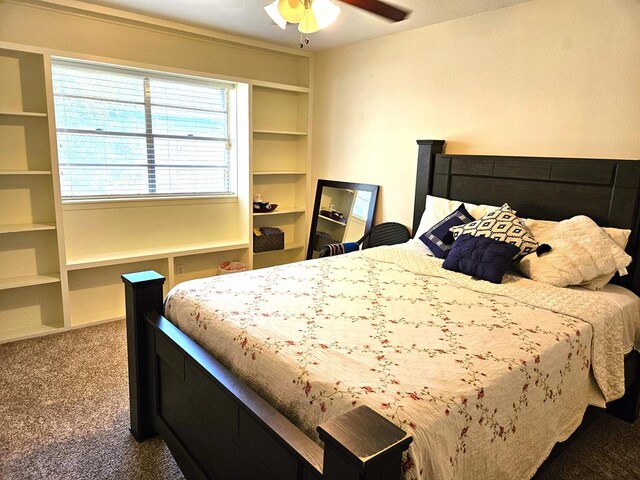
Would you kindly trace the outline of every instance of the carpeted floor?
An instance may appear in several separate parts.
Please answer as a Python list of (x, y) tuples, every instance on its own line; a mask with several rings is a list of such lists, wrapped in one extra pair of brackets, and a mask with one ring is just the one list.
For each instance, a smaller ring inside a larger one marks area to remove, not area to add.
[(125, 326), (123, 321), (119, 321), (24, 341), (0, 345), (0, 479), (63, 479), (68, 480), (83, 479), (180, 479), (182, 475), (164, 443), (158, 438), (138, 444), (128, 432), (129, 418)]
[[(0, 479), (66, 479), (182, 479), (181, 474), (164, 443), (158, 438), (139, 444), (128, 433), (128, 394), (124, 321), (120, 321), (35, 339), (0, 345)], [(547, 462), (536, 476), (535, 480), (640, 480), (640, 420), (631, 425), (616, 419), (597, 409), (590, 409), (582, 427), (563, 448), (561, 454), (551, 462)]]

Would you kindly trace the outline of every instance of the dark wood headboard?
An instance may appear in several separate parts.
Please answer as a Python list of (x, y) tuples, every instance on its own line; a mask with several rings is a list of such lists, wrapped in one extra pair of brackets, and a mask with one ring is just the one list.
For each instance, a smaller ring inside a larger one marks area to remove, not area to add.
[(426, 194), (478, 204), (501, 205), (507, 202), (521, 217), (560, 221), (578, 215), (587, 215), (601, 226), (631, 229), (632, 233), (626, 250), (634, 259), (627, 276), (620, 278), (615, 281), (640, 295), (640, 267), (636, 260), (640, 254), (640, 237), (638, 233), (640, 221), (640, 162), (631, 160), (470, 155), (454, 155), (444, 154), (444, 140), (419, 140), (418, 167), (417, 172), (413, 230), (417, 229), (425, 204)]

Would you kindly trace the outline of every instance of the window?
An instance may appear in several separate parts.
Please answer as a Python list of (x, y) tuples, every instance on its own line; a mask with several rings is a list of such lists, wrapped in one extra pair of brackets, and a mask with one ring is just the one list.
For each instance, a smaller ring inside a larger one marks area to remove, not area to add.
[(234, 85), (207, 79), (166, 74), (93, 63), (53, 59), (53, 84), (62, 198), (68, 200), (103, 198), (130, 198), (190, 195), (234, 195), (236, 191), (236, 151), (234, 139), (235, 95)]
[(371, 192), (358, 190), (356, 194), (352, 211), (352, 215), (362, 220), (367, 220), (368, 216), (369, 207), (371, 199)]

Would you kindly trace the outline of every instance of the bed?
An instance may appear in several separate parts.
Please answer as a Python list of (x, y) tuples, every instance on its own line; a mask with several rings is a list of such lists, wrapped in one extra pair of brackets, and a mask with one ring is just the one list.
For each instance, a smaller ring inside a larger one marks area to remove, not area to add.
[[(574, 290), (548, 287), (514, 277), (498, 288), (457, 274), (445, 274), (436, 262), (424, 260), (407, 245), (380, 249), (233, 277), (221, 282), (214, 279), (184, 286), (163, 302), (162, 277), (152, 272), (124, 275), (127, 309), (132, 434), (141, 441), (155, 434), (162, 435), (187, 478), (364, 478), (466, 478), (493, 460), (505, 465), (496, 475), (513, 476), (513, 451), (521, 457), (527, 431), (538, 429), (540, 447), (517, 467), (516, 478), (530, 477), (556, 441), (565, 440), (579, 424), (587, 404), (608, 405), (609, 410), (631, 422), (636, 417), (640, 386), (637, 351), (625, 357), (621, 319), (607, 314), (612, 300)], [(445, 155), (441, 141), (419, 141), (414, 228), (418, 225), (427, 194), (492, 205), (507, 201), (524, 216), (557, 220), (586, 213), (600, 224), (633, 230), (627, 249), (635, 258), (637, 251), (639, 166), (629, 161)], [(639, 278), (635, 262), (627, 276), (615, 280), (637, 294)], [(207, 345), (206, 336), (223, 345), (214, 357), (199, 345)], [(429, 380), (418, 384), (406, 372), (419, 370)], [(416, 306), (429, 305), (427, 318), (416, 318)], [(547, 424), (526, 418), (531, 411), (550, 419)], [(213, 291), (226, 301), (217, 304), (204, 294)], [(261, 286), (258, 294), (246, 286), (248, 277)], [(504, 345), (491, 350), (486, 347), (487, 338)], [(533, 314), (546, 329), (527, 321)], [(624, 304), (624, 289), (617, 290), (618, 302)], [(614, 330), (619, 327), (617, 338), (601, 333)], [(297, 322), (294, 331), (285, 330), (290, 322)], [(160, 315), (165, 312), (181, 329)], [(423, 366), (425, 354), (433, 364)], [(430, 334), (416, 337), (416, 329)]]

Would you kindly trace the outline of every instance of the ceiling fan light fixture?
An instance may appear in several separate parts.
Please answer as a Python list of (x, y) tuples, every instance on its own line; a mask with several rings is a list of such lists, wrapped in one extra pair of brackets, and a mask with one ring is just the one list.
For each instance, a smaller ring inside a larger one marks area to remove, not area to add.
[(306, 12), (305, 4), (304, 0), (278, 0), (278, 10), (280, 14), (287, 22), (292, 23), (298, 23), (303, 20)]
[(305, 14), (302, 20), (299, 22), (298, 29), (301, 33), (308, 34), (316, 32), (320, 29), (313, 8), (305, 8)]
[(279, 11), (278, 6), (278, 0), (274, 0), (274, 2), (264, 7), (265, 11), (269, 16), (280, 28), (284, 30), (286, 28), (287, 22), (282, 16)]
[(314, 12), (317, 24), (319, 29), (323, 29), (331, 25), (337, 18), (340, 12), (340, 8), (335, 4), (329, 0), (313, 0), (311, 8)]

